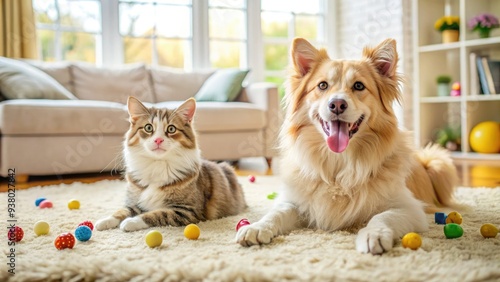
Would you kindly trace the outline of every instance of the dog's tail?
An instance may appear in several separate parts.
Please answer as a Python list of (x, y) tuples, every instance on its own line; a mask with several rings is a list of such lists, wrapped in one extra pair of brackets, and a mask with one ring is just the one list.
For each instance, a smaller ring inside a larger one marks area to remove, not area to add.
[(411, 176), (407, 180), (407, 186), (414, 194), (416, 198), (426, 203), (426, 213), (433, 213), (439, 211), (446, 211), (464, 209), (465, 207), (458, 204), (454, 198), (455, 189), (459, 181), (457, 171), (450, 156), (448, 151), (436, 144), (430, 144), (415, 153), (416, 161), (412, 170)]

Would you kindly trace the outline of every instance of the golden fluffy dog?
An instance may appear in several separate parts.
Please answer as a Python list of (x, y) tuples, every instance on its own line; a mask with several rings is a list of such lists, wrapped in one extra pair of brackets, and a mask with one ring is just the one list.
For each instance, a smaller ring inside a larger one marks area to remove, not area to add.
[(274, 208), (259, 221), (241, 228), (236, 237), (237, 242), (244, 246), (270, 243), (273, 237), (304, 227), (317, 228), (330, 231), (359, 226), (365, 226), (357, 233), (356, 248), (361, 253), (381, 254), (391, 249), (395, 240), (410, 232), (421, 232), (427, 230), (428, 225), (424, 210), (435, 211), (440, 207), (454, 204), (452, 197), (457, 178), (456, 170), (445, 150), (433, 145), (419, 151), (413, 149), (408, 134), (398, 129), (396, 117), (391, 105), (400, 99), (400, 77), (396, 71), (398, 58), (395, 40), (387, 39), (374, 48), (365, 48), (361, 60), (331, 60), (324, 49), (317, 49), (304, 39), (296, 38), (292, 44), (291, 53), (293, 65), (288, 80), (286, 98), (286, 115), (280, 136), (280, 147), (281, 151), (280, 172), (284, 185)]

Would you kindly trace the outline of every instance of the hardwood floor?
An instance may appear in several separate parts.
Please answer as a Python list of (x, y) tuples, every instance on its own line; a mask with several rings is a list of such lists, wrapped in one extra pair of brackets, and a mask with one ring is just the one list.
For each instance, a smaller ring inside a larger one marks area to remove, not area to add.
[[(500, 187), (500, 162), (461, 161), (456, 161), (457, 168), (461, 179), (461, 185), (469, 187)], [(58, 176), (33, 176), (29, 178), (28, 182), (22, 183), (16, 182), (16, 189), (24, 189), (37, 186), (57, 185), (63, 183), (68, 184), (76, 182), (90, 183), (106, 179), (120, 179), (121, 175), (109, 172), (105, 172), (94, 174), (82, 174)], [(249, 158), (240, 160), (236, 168), (236, 173), (241, 176), (256, 175), (254, 176), (271, 175), (277, 173), (277, 169), (273, 163), (273, 168), (269, 168), (264, 158)], [(8, 188), (8, 182), (6, 178), (0, 178), (0, 192), (5, 192)]]

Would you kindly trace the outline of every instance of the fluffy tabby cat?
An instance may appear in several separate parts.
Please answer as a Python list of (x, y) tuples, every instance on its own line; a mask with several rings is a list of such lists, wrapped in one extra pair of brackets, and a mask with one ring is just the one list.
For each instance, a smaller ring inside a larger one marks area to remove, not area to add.
[(201, 159), (192, 122), (196, 107), (195, 99), (190, 98), (175, 110), (150, 108), (145, 107), (140, 101), (133, 97), (129, 97), (128, 104), (130, 127), (125, 137), (124, 145), (125, 177), (127, 181), (127, 190), (126, 205), (111, 216), (100, 220), (96, 224), (96, 230), (102, 230), (119, 227), (125, 231), (133, 231), (155, 226), (180, 226), (201, 221), (215, 219), (240, 213), (246, 206), (242, 189), (233, 170), (228, 164), (222, 163), (218, 164)]

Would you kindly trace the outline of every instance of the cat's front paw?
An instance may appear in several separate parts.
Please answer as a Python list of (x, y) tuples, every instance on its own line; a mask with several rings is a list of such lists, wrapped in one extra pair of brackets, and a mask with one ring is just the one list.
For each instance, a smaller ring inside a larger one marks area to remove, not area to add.
[(394, 242), (393, 236), (393, 232), (391, 229), (383, 227), (365, 227), (359, 231), (356, 240), (356, 249), (361, 253), (370, 253), (376, 255), (381, 254), (388, 251), (392, 249)]
[(253, 245), (268, 244), (270, 243), (272, 238), (274, 237), (271, 229), (267, 228), (263, 225), (258, 223), (255, 223), (250, 225), (244, 226), (239, 229), (236, 236), (236, 242), (244, 247), (248, 247)]
[(127, 218), (120, 224), (120, 229), (124, 231), (130, 232), (131, 231), (135, 231), (148, 228), (151, 227), (147, 224), (146, 224), (140, 216), (135, 216), (137, 217)]
[(112, 216), (111, 216), (104, 218), (97, 221), (95, 225), (95, 229), (99, 231), (115, 228), (120, 224), (120, 220)]

